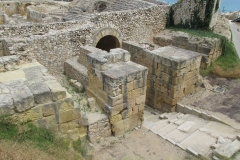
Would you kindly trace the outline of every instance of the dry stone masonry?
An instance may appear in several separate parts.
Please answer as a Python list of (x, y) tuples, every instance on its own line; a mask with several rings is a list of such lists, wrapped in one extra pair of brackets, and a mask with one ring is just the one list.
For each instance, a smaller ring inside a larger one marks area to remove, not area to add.
[(145, 104), (146, 90), (146, 84), (147, 68), (137, 64), (130, 61), (130, 55), (127, 51), (120, 49), (113, 49), (108, 53), (104, 51), (87, 54), (88, 64), (88, 74), (89, 82), (87, 90), (88, 95), (93, 96), (96, 100), (99, 105), (105, 110), (109, 117), (112, 128), (111, 128), (114, 135), (119, 135), (123, 133), (136, 127), (140, 126), (143, 120), (143, 112)]
[[(10, 115), (15, 118), (22, 122), (30, 121), (37, 125), (37, 126), (47, 128), (52, 130), (59, 135), (66, 138), (75, 139), (81, 137), (80, 133), (82, 128), (80, 121), (81, 115), (79, 108), (74, 107), (74, 103), (70, 96), (63, 87), (59, 84), (55, 78), (51, 76), (47, 73), (47, 69), (38, 63), (31, 63), (33, 64), (21, 65), (21, 69), (10, 72), (0, 74), (0, 79), (2, 83), (0, 85), (0, 115), (5, 114)], [(14, 77), (11, 77), (11, 73), (15, 75)]]
[(199, 53), (170, 46), (159, 48), (151, 51), (144, 49), (136, 43), (132, 42), (123, 42), (123, 48), (127, 50), (131, 53), (131, 60), (140, 64), (148, 68), (147, 91), (146, 104), (154, 108), (160, 109), (164, 111), (175, 111), (175, 107), (178, 101), (186, 95), (194, 91), (196, 82), (197, 82), (198, 78), (199, 71), (201, 59), (201, 55)]
[[(199, 0), (194, 1), (182, 0), (172, 6), (150, 0), (143, 1), (137, 0), (132, 1), (122, 0), (94, 0), (90, 1), (84, 0), (77, 0), (70, 3), (55, 2), (51, 0), (38, 2), (0, 2), (0, 24), (5, 24), (0, 26), (0, 83), (0, 114), (9, 114), (21, 121), (30, 121), (40, 127), (52, 129), (61, 136), (76, 140), (87, 135), (91, 142), (98, 142), (101, 138), (113, 135), (117, 136), (142, 125), (145, 105), (164, 111), (175, 111), (177, 102), (188, 94), (194, 91), (198, 77), (200, 65), (204, 69), (221, 54), (221, 42), (217, 39), (200, 38), (177, 32), (163, 31), (169, 22), (176, 24), (186, 24), (195, 18), (205, 23), (206, 17), (208, 0), (204, 1), (198, 6)], [(80, 111), (80, 107), (75, 103), (72, 98), (51, 74), (64, 74), (73, 79), (70, 83), (81, 93), (85, 88), (89, 98), (87, 103), (90, 109), (101, 107), (100, 113)], [(214, 23), (219, 0), (215, 0), (212, 17), (207, 27), (212, 27)], [(196, 10), (200, 10), (197, 18), (195, 14)], [(104, 47), (98, 45), (103, 40)], [(174, 10), (175, 16), (169, 19)], [(33, 63), (36, 59), (41, 64)], [(108, 46), (110, 41), (114, 45)], [(156, 44), (151, 44), (152, 40)]]
[(201, 53), (202, 54), (201, 67), (202, 68), (206, 68), (222, 54), (222, 40), (217, 38), (199, 37), (191, 35), (187, 34), (189, 33), (171, 31), (169, 30), (162, 30), (158, 35), (154, 36), (153, 40), (155, 44), (157, 44), (161, 46), (165, 46), (172, 45), (181, 48)]

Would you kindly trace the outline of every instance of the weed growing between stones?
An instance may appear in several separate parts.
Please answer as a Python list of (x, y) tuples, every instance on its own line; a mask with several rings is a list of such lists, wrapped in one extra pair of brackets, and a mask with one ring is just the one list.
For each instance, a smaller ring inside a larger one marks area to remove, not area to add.
[(9, 116), (3, 115), (4, 116), (0, 116), (0, 144), (2, 140), (3, 141), (6, 141), (18, 143), (27, 143), (33, 147), (43, 151), (48, 154), (52, 155), (60, 159), (69, 159), (68, 155), (69, 156), (73, 159), (77, 159), (81, 158), (81, 155), (77, 153), (67, 153), (69, 152), (70, 140), (64, 139), (63, 139), (56, 137), (51, 130), (43, 128), (40, 128), (29, 122), (19, 123), (14, 119)]
[(207, 76), (211, 74), (215, 74), (214, 75), (226, 78), (239, 78), (240, 76), (240, 60), (235, 49), (234, 44), (230, 41), (226, 39), (226, 37), (216, 34), (209, 30), (196, 30), (190, 29), (172, 28), (168, 28), (171, 30), (175, 31), (179, 31), (183, 32), (188, 33), (191, 35), (195, 35), (196, 36), (201, 37), (218, 38), (222, 40), (222, 46), (223, 50), (222, 51), (222, 55), (215, 61), (206, 69), (202, 69), (200, 70), (200, 74), (203, 76)]

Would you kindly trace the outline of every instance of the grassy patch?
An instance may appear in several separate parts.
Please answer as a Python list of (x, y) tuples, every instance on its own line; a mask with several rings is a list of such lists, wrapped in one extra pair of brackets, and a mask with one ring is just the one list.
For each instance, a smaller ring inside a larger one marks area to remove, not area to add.
[(222, 77), (229, 78), (239, 78), (240, 76), (240, 61), (237, 53), (235, 49), (234, 44), (226, 39), (225, 37), (212, 32), (213, 31), (207, 30), (198, 30), (186, 29), (172, 28), (168, 28), (171, 30), (175, 31), (179, 31), (183, 32), (188, 33), (195, 36), (202, 37), (214, 38), (218, 38), (222, 40), (222, 49), (223, 47), (222, 55), (206, 69), (201, 69), (200, 73), (202, 76), (206, 76), (212, 74)]
[(70, 156), (72, 160), (73, 159), (78, 159), (81, 157), (79, 154), (73, 153), (68, 153), (69, 151), (68, 149), (70, 144), (70, 140), (66, 140), (59, 138), (56, 137), (50, 130), (43, 128), (36, 127), (34, 124), (28, 122), (19, 124), (13, 119), (9, 116), (0, 116), (0, 141), (11, 141), (20, 144), (28, 143), (30, 145), (34, 148), (38, 148), (39, 150), (43, 151), (47, 154), (53, 155), (53, 156), (58, 158), (59, 159), (69, 159)]

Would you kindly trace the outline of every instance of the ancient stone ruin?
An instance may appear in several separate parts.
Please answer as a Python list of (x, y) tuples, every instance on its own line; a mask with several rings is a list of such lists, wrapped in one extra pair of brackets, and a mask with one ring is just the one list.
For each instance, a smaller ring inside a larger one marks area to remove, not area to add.
[[(184, 33), (165, 30), (168, 23), (175, 24), (179, 23), (191, 25), (196, 9), (200, 11), (198, 16), (205, 25), (210, 28), (214, 26), (219, 3), (218, 0), (212, 1), (215, 7), (211, 9), (213, 13), (210, 18), (206, 13), (210, 10), (205, 2), (182, 0), (172, 6), (152, 0), (134, 0), (130, 1), (124, 0), (84, 0), (64, 1), (43, 0), (39, 1), (0, 1), (0, 8), (0, 60), (0, 114), (9, 114), (21, 121), (31, 121), (38, 126), (52, 129), (62, 137), (73, 139), (88, 137), (93, 143), (102, 137), (117, 136), (142, 125), (145, 105), (166, 112), (176, 112), (178, 101), (195, 90), (200, 68), (205, 68), (222, 54), (221, 39), (199, 38)], [(94, 104), (100, 108), (101, 113), (85, 113), (74, 101), (69, 93), (62, 87), (54, 76), (62, 75), (64, 73), (71, 79), (76, 79), (77, 86), (83, 86), (89, 98), (89, 105)], [(186, 7), (190, 3), (191, 9)], [(186, 17), (186, 9), (189, 12)]]

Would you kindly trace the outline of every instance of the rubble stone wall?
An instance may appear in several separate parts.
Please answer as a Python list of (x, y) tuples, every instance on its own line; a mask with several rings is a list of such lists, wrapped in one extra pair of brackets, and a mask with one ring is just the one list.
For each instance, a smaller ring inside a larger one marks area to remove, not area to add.
[(171, 47), (166, 47), (160, 48), (156, 50), (151, 51), (144, 49), (136, 43), (132, 42), (127, 42), (123, 41), (123, 49), (128, 50), (131, 54), (131, 61), (142, 65), (148, 68), (147, 85), (146, 104), (151, 107), (159, 109), (165, 111), (175, 111), (175, 107), (178, 101), (186, 95), (194, 91), (195, 87), (195, 83), (197, 82), (198, 78), (201, 57), (199, 53), (184, 50), (179, 48)]
[(88, 74), (89, 82), (87, 90), (88, 95), (95, 98), (97, 102), (105, 111), (110, 119), (111, 129), (114, 135), (119, 135), (138, 126), (140, 126), (143, 120), (143, 112), (145, 104), (146, 90), (146, 84), (147, 68), (132, 62), (130, 62), (130, 55), (127, 51), (120, 49), (114, 49), (108, 53), (104, 51), (91, 53), (87, 55), (88, 63)]
[(170, 13), (169, 13), (173, 21), (174, 25), (184, 27), (182, 26), (187, 26), (187, 28), (212, 28), (216, 23), (219, 8), (220, 2), (219, 4), (219, 0), (179, 0), (177, 3), (173, 4)]
[[(0, 26), (1, 33), (3, 37), (6, 37), (8, 43), (6, 46), (11, 49), (11, 54), (23, 55), (22, 59), (37, 59), (42, 64), (49, 69), (50, 73), (58, 73), (63, 71), (63, 63), (68, 59), (79, 54), (81, 45), (92, 45), (95, 35), (103, 28), (112, 28), (121, 33), (121, 38), (124, 39), (140, 41), (146, 41), (151, 38), (154, 34), (165, 28), (166, 20), (166, 14), (168, 11), (169, 7), (165, 6), (156, 6), (152, 8), (126, 12), (106, 13), (95, 14), (95, 18), (92, 18), (92, 22), (82, 21), (59, 23), (42, 24), (10, 26), (8, 25)], [(67, 27), (71, 29), (66, 30)]]

